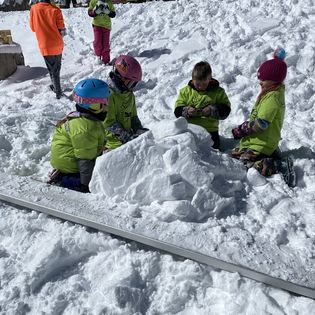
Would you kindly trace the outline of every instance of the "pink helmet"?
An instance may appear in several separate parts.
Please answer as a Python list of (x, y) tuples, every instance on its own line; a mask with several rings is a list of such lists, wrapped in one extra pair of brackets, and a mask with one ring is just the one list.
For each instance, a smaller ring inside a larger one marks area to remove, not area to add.
[(134, 58), (130, 56), (126, 55), (121, 55), (115, 60), (114, 65), (114, 69), (118, 72), (121, 77), (130, 80), (138, 82), (142, 79), (142, 70), (140, 65), (138, 61)]

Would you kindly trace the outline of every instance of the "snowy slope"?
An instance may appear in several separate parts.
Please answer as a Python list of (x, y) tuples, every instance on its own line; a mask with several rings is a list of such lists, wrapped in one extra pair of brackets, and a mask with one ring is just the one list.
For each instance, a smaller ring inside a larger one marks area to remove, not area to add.
[[(245, 263), (253, 263), (285, 278), (315, 286), (310, 269), (314, 263), (315, 245), (314, 186), (315, 158), (314, 115), (314, 67), (315, 63), (314, 24), (315, 16), (314, 1), (288, 1), (284, 3), (272, 1), (223, 1), (219, 2), (193, 1), (159, 2), (134, 5), (118, 5), (111, 38), (112, 56), (127, 52), (139, 59), (144, 71), (144, 78), (136, 94), (140, 117), (145, 126), (152, 129), (152, 134), (142, 137), (119, 150), (99, 159), (92, 185), (94, 194), (89, 197), (109, 204), (109, 210), (120, 225), (135, 223), (139, 230), (149, 221), (165, 240), (173, 236), (186, 245), (197, 247), (208, 239), (208, 247), (199, 250), (214, 250), (219, 246), (222, 257)], [(117, 240), (101, 233), (89, 233), (83, 228), (53, 220), (37, 213), (21, 212), (1, 204), (0, 272), (1, 286), (0, 301), (1, 311), (7, 314), (26, 313), (37, 314), (39, 310), (49, 314), (136, 314), (266, 314), (311, 314), (315, 307), (314, 301), (292, 295), (228, 273), (219, 271), (188, 261), (179, 261), (169, 256)], [(278, 44), (287, 50), (288, 75), (286, 81), (286, 117), (280, 145), (282, 150), (294, 157), (298, 180), (298, 186), (291, 191), (278, 175), (266, 180), (251, 171), (247, 177), (244, 168), (225, 154), (205, 150), (202, 136), (189, 136), (180, 128), (171, 129), (167, 136), (163, 131), (173, 124), (173, 106), (179, 89), (189, 81), (193, 65), (200, 60), (208, 60), (212, 66), (214, 75), (226, 90), (232, 103), (232, 114), (221, 125), (220, 131), (226, 153), (234, 144), (229, 129), (247, 118), (259, 90), (256, 71), (260, 63), (270, 58), (273, 50)], [(49, 160), (50, 141), (53, 128), (52, 123), (74, 108), (67, 99), (57, 101), (48, 89), (49, 79), (45, 72), (43, 59), (39, 54), (35, 37), (28, 28), (28, 12), (0, 12), (0, 29), (11, 28), (14, 40), (22, 46), (27, 67), (20, 67), (17, 73), (7, 80), (0, 83), (0, 171), (9, 174), (44, 178), (50, 169)], [(80, 79), (90, 76), (106, 79), (110, 68), (99, 65), (93, 55), (91, 21), (83, 8), (63, 10), (68, 32), (61, 75), (63, 86), (71, 88)], [(117, 161), (122, 163), (121, 174), (126, 177), (114, 177)], [(99, 186), (105, 179), (113, 182), (109, 190)], [(249, 247), (257, 251), (256, 256), (246, 256)], [(134, 182), (128, 176), (131, 164), (134, 168)], [(111, 168), (107, 179), (102, 172), (109, 164)], [(209, 188), (196, 194), (198, 185)], [(144, 148), (145, 158), (138, 154), (139, 148)], [(261, 252), (267, 246), (273, 253)], [(148, 178), (153, 174), (156, 179), (153, 183)], [(207, 198), (217, 202), (206, 204)], [(151, 187), (148, 194), (142, 187)]]

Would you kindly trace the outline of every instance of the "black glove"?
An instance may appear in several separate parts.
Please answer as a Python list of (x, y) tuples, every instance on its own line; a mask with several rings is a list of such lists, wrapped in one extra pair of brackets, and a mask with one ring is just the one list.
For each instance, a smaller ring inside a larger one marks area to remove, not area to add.
[(94, 9), (95, 10), (93, 10), (96, 15), (105, 14), (110, 14), (111, 11), (110, 10), (107, 3), (103, 2), (104, 1), (99, 0), (96, 5)]

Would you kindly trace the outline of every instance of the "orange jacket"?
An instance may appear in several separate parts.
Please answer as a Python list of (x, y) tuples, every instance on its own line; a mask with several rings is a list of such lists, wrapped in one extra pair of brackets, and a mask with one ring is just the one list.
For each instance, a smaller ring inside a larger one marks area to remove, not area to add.
[(49, 3), (39, 2), (39, 3), (32, 5), (30, 12), (30, 27), (32, 31), (36, 33), (38, 44), (40, 51), (43, 56), (56, 55), (61, 55), (63, 50), (64, 46), (63, 39), (59, 31), (60, 30), (65, 28), (62, 12), (59, 8), (54, 6)]

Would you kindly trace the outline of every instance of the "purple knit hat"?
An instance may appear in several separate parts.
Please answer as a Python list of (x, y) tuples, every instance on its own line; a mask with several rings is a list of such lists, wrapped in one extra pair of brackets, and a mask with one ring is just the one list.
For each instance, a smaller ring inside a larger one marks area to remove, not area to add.
[(284, 49), (282, 48), (277, 48), (275, 51), (273, 56), (274, 58), (263, 63), (259, 68), (257, 72), (257, 76), (260, 81), (270, 80), (275, 82), (278, 83), (282, 83), (284, 80), (286, 76), (287, 72), (287, 66), (285, 62), (284, 61), (286, 54)]

